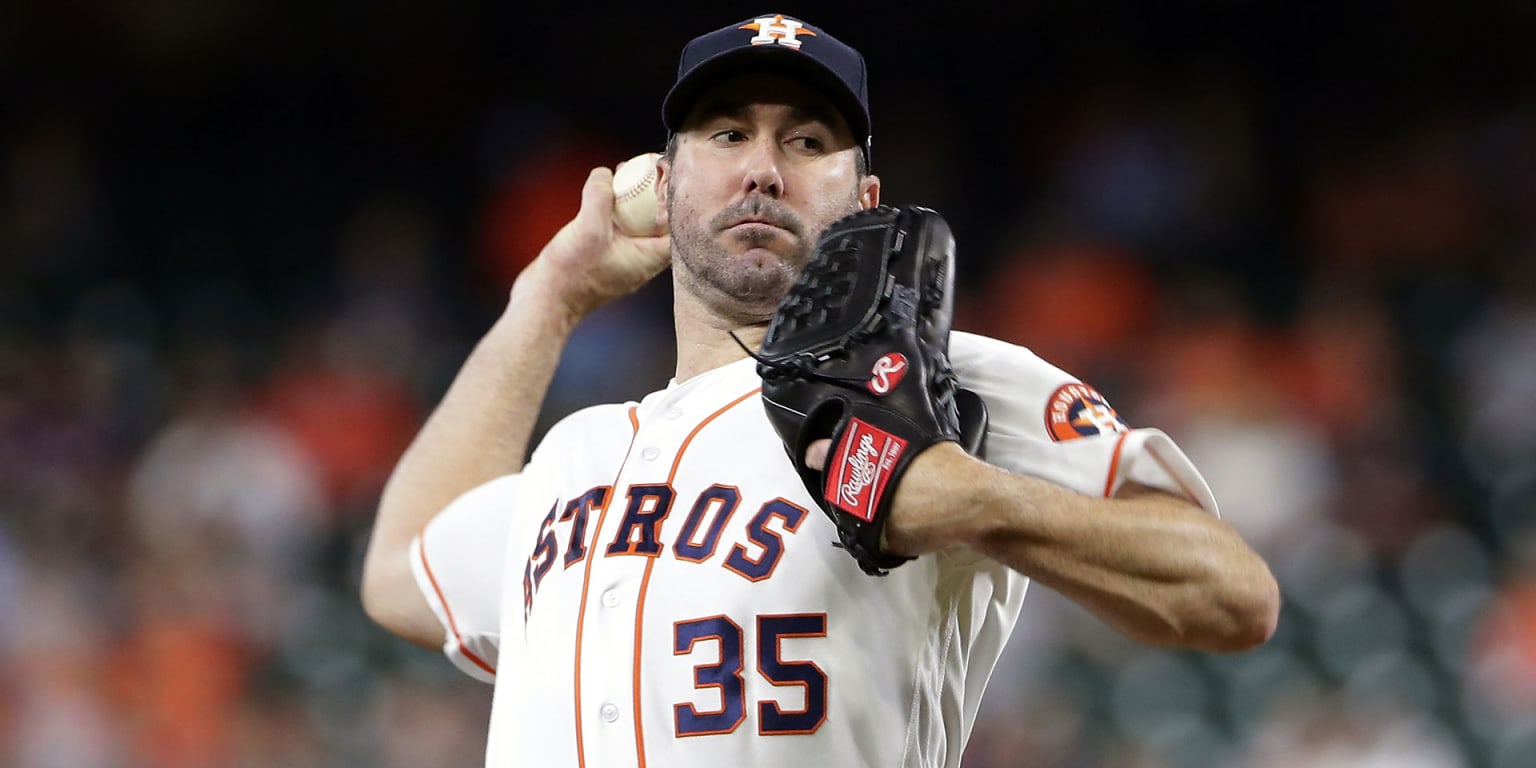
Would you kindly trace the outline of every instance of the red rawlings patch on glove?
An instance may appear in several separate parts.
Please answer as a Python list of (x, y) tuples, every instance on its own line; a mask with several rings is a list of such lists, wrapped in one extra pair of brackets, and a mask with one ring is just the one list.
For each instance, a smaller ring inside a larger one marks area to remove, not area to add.
[(872, 522), (891, 476), (891, 471), (906, 448), (907, 442), (861, 420), (852, 419), (840, 443), (832, 454), (826, 473), (827, 484), (824, 490), (825, 497), (830, 503), (868, 523)]

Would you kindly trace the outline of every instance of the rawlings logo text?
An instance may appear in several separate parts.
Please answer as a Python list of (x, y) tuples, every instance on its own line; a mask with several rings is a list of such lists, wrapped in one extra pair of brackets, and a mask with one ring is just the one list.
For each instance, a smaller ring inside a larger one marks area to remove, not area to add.
[(848, 479), (841, 487), (840, 495), (845, 504), (857, 505), (864, 489), (874, 480), (876, 473), (875, 459), (877, 454), (874, 444), (873, 435), (867, 433), (860, 436), (859, 446), (854, 455), (849, 458)]
[(892, 471), (905, 450), (907, 442), (858, 419), (853, 419), (848, 426), (828, 468), (824, 497), (838, 507), (870, 523), (874, 518)]

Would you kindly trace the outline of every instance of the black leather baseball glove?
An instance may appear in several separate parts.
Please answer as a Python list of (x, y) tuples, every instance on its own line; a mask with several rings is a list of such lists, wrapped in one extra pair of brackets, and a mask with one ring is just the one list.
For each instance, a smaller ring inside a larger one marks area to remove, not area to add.
[[(767, 414), (810, 493), (837, 527), (841, 543), (867, 574), (880, 575), (912, 558), (885, 553), (880, 544), (898, 480), (921, 451), (940, 441), (959, 441), (973, 456), (981, 453), (987, 417), (981, 397), (958, 387), (947, 356), (951, 324), (954, 242), (949, 226), (939, 214), (923, 207), (879, 207), (848, 216), (827, 228), (798, 281), (778, 307), (757, 359)], [(819, 438), (832, 440), (824, 471), (805, 465), (806, 447)]]

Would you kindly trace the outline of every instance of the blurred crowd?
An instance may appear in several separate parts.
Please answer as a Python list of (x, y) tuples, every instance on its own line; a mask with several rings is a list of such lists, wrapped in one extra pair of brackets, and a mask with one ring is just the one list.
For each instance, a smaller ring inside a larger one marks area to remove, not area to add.
[[(334, 7), (296, 25), (272, 5), (183, 1), (0, 9), (0, 764), (29, 768), (479, 765), (491, 696), (433, 652), (404, 645), (365, 620), (356, 595), (361, 555), (383, 480), (526, 263), (575, 209), (585, 171), (660, 145), (658, 105), (677, 46), (697, 31), (761, 9), (661, 16), (624, 9), (586, 43), (645, 53), (620, 74), (575, 49), (506, 41), (576, 36), (581, 21), (471, 4)], [(1201, 466), (1228, 519), (1270, 560), (1286, 596), (1278, 636), (1258, 652), (1229, 656), (1159, 651), (1130, 643), (1048, 590), (1035, 587), (976, 727), (965, 765), (981, 768), (1511, 768), (1536, 764), (1536, 103), (1535, 14), (1513, 2), (1463, 12), (1359, 11), (1317, 26), (1303, 11), (1250, 25), (1198, 3), (1175, 3), (1158, 17), (1041, 10), (1019, 49), (965, 65), (908, 55), (893, 20), (813, 18), (864, 49), (874, 66), (875, 163), (889, 203), (922, 202), (950, 216), (960, 247), (959, 327), (1018, 342), (1098, 387), (1133, 425), (1160, 426)], [(637, 398), (671, 376), (670, 287), (658, 284), (587, 319), (564, 357), (539, 427), (587, 403)], [(970, 22), (945, 16), (927, 27), (935, 48)], [(992, 91), (960, 78), (971, 64), (995, 69)]]

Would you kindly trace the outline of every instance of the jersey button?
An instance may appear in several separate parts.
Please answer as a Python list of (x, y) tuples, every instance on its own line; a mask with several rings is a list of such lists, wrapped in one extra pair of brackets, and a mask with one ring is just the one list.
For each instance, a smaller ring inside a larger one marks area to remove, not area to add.
[(645, 460), (654, 460), (660, 453), (659, 449), (654, 446), (650, 446), (643, 449), (642, 456)]
[(600, 707), (600, 715), (604, 721), (611, 723), (617, 721), (619, 714), (618, 706), (607, 702)]
[(664, 415), (666, 419), (673, 420), (679, 418), (683, 415), (683, 411), (678, 408), (674, 407), (667, 410)]
[(620, 602), (620, 594), (615, 590), (607, 590), (602, 596), (602, 601), (604, 605), (611, 608), (617, 606)]

